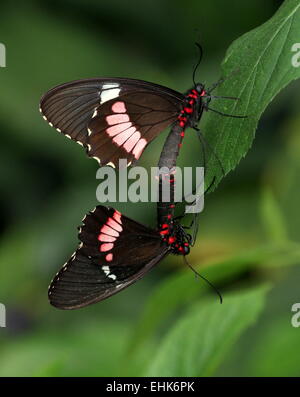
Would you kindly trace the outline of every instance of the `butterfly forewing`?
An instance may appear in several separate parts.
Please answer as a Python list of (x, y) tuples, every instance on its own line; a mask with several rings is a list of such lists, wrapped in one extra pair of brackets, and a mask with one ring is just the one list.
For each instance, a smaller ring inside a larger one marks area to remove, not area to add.
[[(99, 158), (104, 152), (93, 147), (94, 141), (97, 146), (102, 144), (99, 140), (95, 138), (95, 131), (93, 134), (92, 142), (88, 142), (88, 126), (93, 116), (97, 115), (101, 123), (102, 107), (105, 103), (115, 99), (120, 99), (127, 93), (126, 99), (132, 98), (129, 94), (144, 91), (144, 98), (139, 97), (145, 105), (154, 106), (153, 99), (159, 101), (162, 105), (161, 112), (172, 110), (174, 114), (178, 111), (184, 98), (182, 94), (165, 87), (144, 81), (124, 78), (94, 78), (75, 81), (57, 86), (46, 93), (42, 98), (40, 102), (40, 110), (44, 118), (49, 124), (68, 137), (85, 146), (90, 145), (89, 155), (94, 153), (96, 158), (99, 153)], [(127, 149), (134, 144), (137, 135), (135, 135), (127, 145), (124, 150), (128, 157), (136, 157), (133, 153), (134, 147), (131, 151)], [(111, 143), (110, 152), (114, 150), (118, 151), (122, 145)], [(101, 133), (101, 126), (95, 125), (98, 124), (94, 121), (90, 126), (91, 130), (99, 129)], [(163, 129), (172, 122), (171, 118), (168, 124), (161, 124), (159, 132), (157, 128), (154, 137)], [(128, 116), (135, 122), (138, 118), (137, 113)], [(143, 147), (141, 142), (135, 152), (135, 154)], [(145, 110), (141, 105), (136, 113)], [(150, 94), (157, 95), (146, 98)], [(138, 105), (134, 99), (133, 104)], [(155, 125), (155, 117), (152, 121)], [(102, 133), (102, 139), (106, 136)], [(158, 109), (157, 103), (155, 109)], [(163, 108), (167, 105), (167, 109)]]
[(51, 304), (62, 309), (73, 309), (85, 306), (102, 300), (120, 291), (139, 279), (152, 267), (162, 259), (168, 253), (168, 248), (162, 244), (158, 232), (142, 225), (122, 215), (112, 208), (98, 206), (95, 210), (87, 215), (83, 221), (83, 225), (80, 229), (79, 238), (82, 243), (78, 249), (55, 277), (49, 288), (49, 299)]

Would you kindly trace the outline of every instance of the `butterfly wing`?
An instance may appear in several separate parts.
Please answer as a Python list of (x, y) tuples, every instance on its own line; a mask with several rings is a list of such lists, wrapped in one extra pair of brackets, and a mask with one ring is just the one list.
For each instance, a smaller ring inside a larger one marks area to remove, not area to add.
[(95, 113), (100, 114), (102, 105), (113, 99), (120, 98), (125, 94), (129, 94), (138, 91), (142, 91), (146, 94), (156, 94), (158, 98), (163, 97), (168, 99), (165, 103), (171, 103), (175, 112), (179, 109), (184, 97), (182, 94), (168, 88), (158, 85), (140, 80), (121, 78), (96, 78), (79, 80), (57, 86), (50, 90), (41, 98), (40, 105), (40, 110), (45, 120), (53, 127), (68, 137), (82, 145), (87, 147), (88, 135), (88, 125)]
[(83, 221), (83, 225), (80, 229), (79, 236), (81, 242), (80, 246), (70, 259), (55, 276), (49, 288), (49, 299), (51, 304), (61, 309), (76, 309), (103, 300), (127, 287), (139, 279), (168, 253), (168, 248), (162, 244), (159, 233), (128, 218), (112, 208), (97, 206), (95, 210), (87, 215)]
[(119, 159), (126, 159), (129, 164), (138, 160), (146, 146), (162, 131), (176, 119), (179, 111), (170, 98), (157, 92), (141, 91), (135, 91), (111, 100), (97, 108), (88, 126), (89, 137), (87, 141), (88, 145), (88, 155), (97, 159), (102, 166), (111, 162), (116, 168)]

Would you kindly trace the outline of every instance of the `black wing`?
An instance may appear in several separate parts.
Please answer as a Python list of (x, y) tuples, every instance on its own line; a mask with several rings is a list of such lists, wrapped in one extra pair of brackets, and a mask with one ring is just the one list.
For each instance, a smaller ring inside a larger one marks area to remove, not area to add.
[(127, 287), (139, 279), (168, 253), (168, 247), (162, 244), (159, 233), (128, 218), (112, 208), (97, 206), (95, 210), (87, 215), (83, 221), (83, 225), (80, 229), (79, 236), (81, 242), (80, 246), (70, 259), (55, 276), (49, 288), (49, 299), (51, 304), (61, 309), (76, 309), (103, 300)]
[[(129, 79), (125, 78), (96, 78), (75, 81), (57, 86), (50, 90), (41, 98), (40, 105), (40, 110), (45, 120), (60, 132), (84, 146), (88, 145), (93, 146), (94, 135), (92, 142), (89, 142), (88, 131), (88, 126), (93, 116), (101, 119), (103, 104), (114, 99), (121, 99), (125, 94), (128, 99), (128, 95), (143, 91), (145, 97), (152, 96), (145, 100), (149, 105), (154, 105), (153, 101), (159, 101), (161, 106), (161, 111), (167, 110), (175, 115), (180, 109), (184, 96), (178, 92), (162, 86), (140, 80)], [(93, 133), (98, 126), (94, 120), (89, 127)], [(93, 153), (99, 155), (95, 148), (90, 148), (89, 155)], [(144, 107), (137, 110), (138, 114), (143, 109), (142, 113), (144, 113)], [(134, 121), (139, 115), (132, 115)], [(165, 124), (161, 124), (161, 130), (165, 128)], [(170, 117), (169, 124), (173, 121)], [(165, 105), (168, 109), (163, 109)]]

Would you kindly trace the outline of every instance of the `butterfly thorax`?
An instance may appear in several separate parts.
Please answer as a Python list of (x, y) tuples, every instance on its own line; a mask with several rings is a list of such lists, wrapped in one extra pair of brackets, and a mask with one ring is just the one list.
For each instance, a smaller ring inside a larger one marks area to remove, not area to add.
[[(207, 94), (203, 84), (197, 84), (185, 94), (185, 98), (184, 100), (182, 109), (178, 117), (179, 122), (180, 126), (184, 129), (188, 127), (195, 127), (200, 119), (203, 112), (207, 106), (207, 101), (204, 100), (204, 98)], [(209, 102), (209, 96), (208, 99)]]
[(183, 227), (179, 223), (171, 221), (172, 222), (161, 224), (159, 232), (161, 236), (163, 244), (166, 244), (170, 249), (173, 254), (178, 255), (185, 255), (189, 254), (190, 250), (190, 246), (191, 236), (184, 231)]

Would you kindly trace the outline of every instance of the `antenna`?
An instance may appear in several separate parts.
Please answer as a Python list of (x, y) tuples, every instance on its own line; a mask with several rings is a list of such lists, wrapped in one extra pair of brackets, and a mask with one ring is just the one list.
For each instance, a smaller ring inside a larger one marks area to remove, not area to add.
[(199, 57), (197, 62), (195, 66), (193, 71), (193, 75), (192, 77), (194, 86), (196, 85), (195, 78), (196, 72), (201, 62), (203, 54), (203, 50), (200, 44), (199, 43), (195, 42), (195, 44), (199, 51)]
[(217, 288), (207, 279), (196, 271), (188, 261), (186, 258), (185, 254), (183, 257), (184, 259), (185, 264), (194, 272), (196, 276), (201, 278), (202, 279), (216, 292), (219, 297), (220, 301), (220, 305), (221, 304), (223, 303), (223, 299), (221, 294)]

